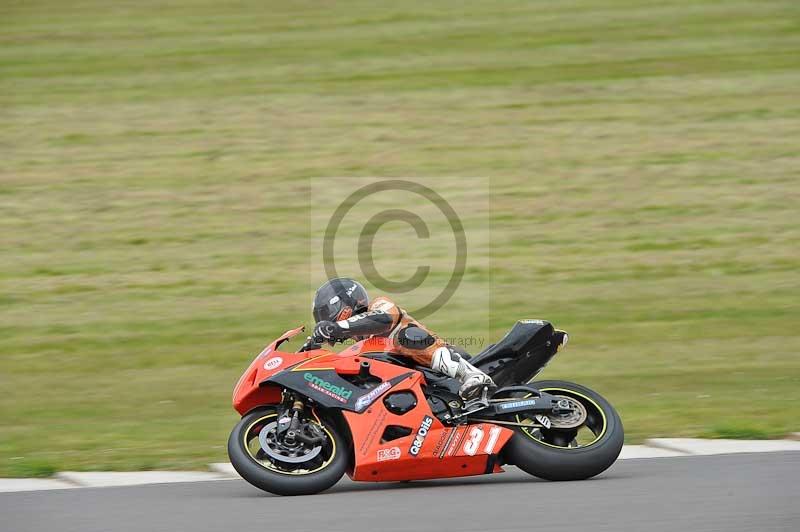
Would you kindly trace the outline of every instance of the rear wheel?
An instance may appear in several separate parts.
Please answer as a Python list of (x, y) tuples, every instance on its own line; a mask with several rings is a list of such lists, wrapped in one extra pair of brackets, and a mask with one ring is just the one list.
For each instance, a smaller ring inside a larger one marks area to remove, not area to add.
[(505, 459), (532, 475), (549, 480), (579, 480), (589, 478), (606, 470), (618, 457), (622, 447), (624, 436), (622, 422), (613, 407), (601, 396), (589, 388), (566, 381), (539, 381), (531, 384), (538, 389), (566, 400), (571, 407), (571, 411), (562, 415), (549, 416), (550, 429), (542, 427), (540, 421), (531, 416), (519, 415), (515, 421), (531, 426), (516, 427), (514, 435), (504, 450)]
[(312, 432), (324, 434), (324, 441), (312, 444), (306, 444), (298, 440), (287, 442), (277, 431), (277, 412), (273, 409), (265, 408), (256, 410), (244, 416), (231, 432), (228, 443), (228, 452), (232, 465), (243, 478), (260, 489), (279, 495), (300, 495), (317, 493), (333, 486), (344, 474), (348, 464), (347, 444), (333, 423), (322, 418), (310, 421)]

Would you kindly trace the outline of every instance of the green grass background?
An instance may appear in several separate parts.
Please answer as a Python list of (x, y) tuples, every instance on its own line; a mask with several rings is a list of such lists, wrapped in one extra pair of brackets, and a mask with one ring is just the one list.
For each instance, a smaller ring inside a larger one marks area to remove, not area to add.
[[(496, 339), (519, 317), (546, 317), (572, 334), (571, 346), (543, 373), (547, 377), (568, 377), (598, 389), (620, 408), (630, 443), (651, 436), (773, 437), (800, 429), (800, 224), (800, 4), (794, 1), (626, 0), (382, 2), (40, 1), (3, 0), (0, 14), (0, 475), (45, 475), (55, 470), (194, 468), (225, 459), (225, 439), (236, 418), (230, 406), (231, 387), (253, 355), (279, 332), (309, 319), (309, 204), (326, 200), (312, 193), (308, 178), (324, 176), (483, 176), (491, 180), (491, 265), (469, 273), (478, 293), (491, 293), (489, 332)], [(429, 324), (447, 335), (469, 334), (468, 307), (459, 304)]]

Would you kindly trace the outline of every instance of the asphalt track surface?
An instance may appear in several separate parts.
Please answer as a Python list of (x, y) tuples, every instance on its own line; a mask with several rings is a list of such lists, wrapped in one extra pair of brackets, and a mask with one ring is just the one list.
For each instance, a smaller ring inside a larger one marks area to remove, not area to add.
[(284, 531), (347, 532), (440, 531), (680, 531), (800, 531), (800, 452), (621, 460), (603, 475), (588, 481), (555, 483), (536, 480), (513, 468), (502, 474), (461, 479), (382, 484), (354, 483), (345, 479), (327, 493), (303, 497), (274, 497), (237, 480), (95, 489), (78, 489), (0, 494), (0, 529), (4, 532), (48, 531), (111, 532), (134, 531)]

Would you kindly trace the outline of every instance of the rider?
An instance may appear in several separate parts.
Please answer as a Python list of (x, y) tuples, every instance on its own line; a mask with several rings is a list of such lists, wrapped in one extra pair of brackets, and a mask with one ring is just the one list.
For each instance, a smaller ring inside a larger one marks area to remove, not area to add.
[[(313, 315), (317, 323), (314, 329), (314, 337), (332, 342), (349, 338), (362, 339), (372, 336), (392, 338), (397, 354), (411, 357), (416, 363), (429, 367), (450, 377), (457, 378), (462, 384), (458, 394), (465, 400), (476, 398), (485, 386), (494, 387), (492, 379), (457, 353), (454, 348), (429, 331), (406, 312), (386, 297), (377, 297), (371, 303), (364, 287), (355, 280), (347, 278), (336, 278), (326, 282), (316, 292), (313, 304)], [(420, 332), (425, 336), (420, 338)]]

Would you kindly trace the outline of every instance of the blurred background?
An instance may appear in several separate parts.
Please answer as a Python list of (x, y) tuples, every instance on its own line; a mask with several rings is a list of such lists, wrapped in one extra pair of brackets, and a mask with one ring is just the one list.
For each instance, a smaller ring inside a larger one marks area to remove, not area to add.
[[(798, 207), (800, 196), (800, 4), (792, 0), (606, 0), (443, 2), (102, 1), (2, 0), (0, 15), (0, 476), (42, 476), (57, 470), (205, 468), (208, 462), (226, 460), (225, 441), (236, 416), (229, 403), (232, 387), (252, 357), (283, 330), (311, 321), (311, 209), (327, 201), (310, 180), (333, 176), (477, 176), (490, 180), (491, 240), (480, 252), (492, 260), (470, 273), (475, 291), (490, 294), (488, 335), (497, 340), (519, 317), (545, 318), (571, 333), (570, 346), (543, 373), (595, 387), (619, 408), (629, 443), (661, 435), (746, 438), (777, 437), (800, 428), (800, 270)], [(458, 304), (428, 325), (447, 335), (469, 335), (468, 305)]]

